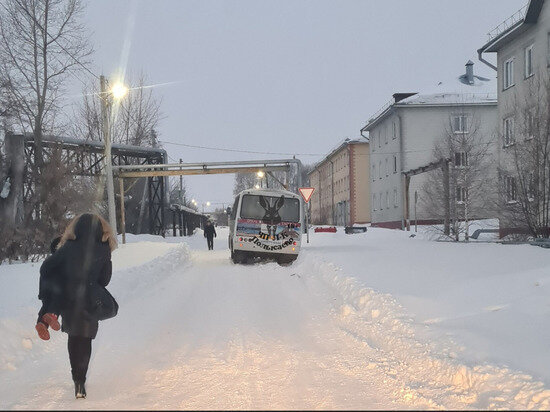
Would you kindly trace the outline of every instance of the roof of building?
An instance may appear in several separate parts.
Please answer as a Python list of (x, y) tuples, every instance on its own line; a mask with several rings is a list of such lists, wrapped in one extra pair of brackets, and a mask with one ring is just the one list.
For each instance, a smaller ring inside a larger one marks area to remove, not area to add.
[(341, 150), (349, 145), (356, 144), (366, 144), (370, 143), (366, 140), (351, 139), (347, 138), (341, 141), (331, 150), (329, 152), (323, 159), (315, 163), (312, 170), (308, 174), (308, 175), (314, 172), (321, 164), (325, 163), (328, 159)]
[(436, 105), (459, 104), (492, 103), (497, 103), (497, 86), (496, 77), (491, 79), (475, 75), (473, 77), (473, 83), (465, 84), (462, 80), (464, 75), (439, 81), (434, 85), (428, 87), (415, 95), (406, 98), (396, 103), (398, 105)]
[[(497, 82), (494, 74), (489, 78), (475, 75), (473, 71), (473, 62), (468, 60), (466, 73), (459, 76), (449, 76), (449, 78), (438, 80), (420, 91), (416, 93), (397, 93), (393, 95), (393, 99), (387, 103), (370, 118), (362, 131), (368, 131), (376, 124), (390, 113), (394, 107), (446, 106), (465, 105), (497, 105)], [(468, 73), (470, 69), (470, 79)]]
[(487, 43), (483, 47), (479, 49), (479, 52), (496, 52), (504, 45), (516, 38), (532, 26), (537, 23), (539, 17), (545, 0), (530, 0), (529, 3), (490, 32), (488, 33), (489, 39)]

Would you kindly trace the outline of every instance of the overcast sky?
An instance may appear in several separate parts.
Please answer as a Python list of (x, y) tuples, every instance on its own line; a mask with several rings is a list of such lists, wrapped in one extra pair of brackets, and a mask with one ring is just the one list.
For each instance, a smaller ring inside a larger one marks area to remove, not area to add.
[[(366, 120), (397, 92), (417, 91), (462, 72), (468, 59), (474, 61), (477, 74), (494, 77), (494, 73), (477, 60), (476, 50), (486, 42), (488, 32), (523, 6), (527, 0), (366, 0), (208, 1), (156, 0), (137, 1), (89, 0), (86, 11), (86, 19), (96, 51), (92, 71), (110, 76), (125, 64), (128, 72), (136, 74), (143, 71), (151, 84), (174, 82), (154, 89), (162, 101), (163, 120), (158, 132), (172, 160), (181, 158), (186, 162), (290, 157), (278, 155), (257, 155), (182, 147), (167, 142), (219, 148), (318, 155), (312, 156), (297, 155), (305, 163), (314, 163), (345, 137), (358, 138)], [(199, 202), (232, 202), (233, 175), (185, 177), (189, 190)]]

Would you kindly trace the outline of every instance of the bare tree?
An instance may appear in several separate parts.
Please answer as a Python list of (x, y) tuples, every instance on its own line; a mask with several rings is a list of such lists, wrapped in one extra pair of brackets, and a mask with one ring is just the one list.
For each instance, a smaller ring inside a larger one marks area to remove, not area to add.
[(52, 239), (61, 234), (70, 220), (76, 215), (93, 210), (101, 213), (101, 210), (94, 207), (97, 200), (94, 189), (95, 183), (90, 176), (76, 176), (72, 174), (75, 166), (76, 159), (71, 160), (60, 148), (51, 150), (43, 165), (42, 178), (44, 186), (48, 188), (48, 195), (42, 205), (42, 218), (38, 220), (28, 213), (24, 218), (23, 224), (13, 227), (9, 226), (6, 220), (0, 220), (0, 232), (6, 236), (6, 240), (0, 246), (0, 263), (4, 260), (35, 260), (48, 251), (47, 246)]
[[(114, 121), (111, 134), (112, 142), (121, 144), (154, 147), (159, 143), (156, 134), (162, 115), (160, 110), (161, 102), (154, 93), (153, 88), (148, 87), (145, 75), (141, 74), (135, 81), (130, 80), (130, 90), (127, 96), (121, 100), (114, 115)], [(101, 111), (99, 99), (99, 86), (94, 83), (84, 90), (82, 102), (77, 106), (75, 116), (77, 120), (74, 123), (72, 133), (76, 136), (81, 136), (85, 139), (98, 141), (103, 140), (101, 128)]]
[[(493, 136), (484, 136), (481, 131), (481, 121), (472, 111), (461, 106), (456, 109), (446, 125), (442, 139), (436, 142), (433, 152), (433, 162), (440, 162), (441, 166), (427, 173), (427, 177), (422, 188), (423, 193), (422, 202), (430, 216), (437, 220), (442, 221), (447, 217), (451, 219), (451, 235), (457, 242), (463, 234), (466, 241), (469, 239), (469, 227), (471, 220), (489, 217), (492, 213), (496, 189), (496, 184), (490, 171), (493, 160), (491, 154), (491, 147), (494, 143)], [(435, 226), (436, 231), (440, 228)]]
[(235, 196), (242, 191), (248, 189), (254, 188), (258, 181), (256, 174), (252, 173), (236, 173), (235, 178), (234, 188), (233, 192)]
[(0, 8), (0, 76), (5, 84), (5, 92), (10, 102), (12, 114), (22, 132), (32, 132), (34, 136), (36, 164), (34, 176), (38, 196), (37, 203), (43, 202), (47, 191), (40, 181), (41, 177), (40, 172), (43, 166), (43, 153), (42, 138), (45, 133), (53, 131), (55, 115), (63, 95), (63, 82), (69, 74), (82, 70), (92, 52), (83, 25), (79, 22), (83, 11), (80, 0), (5, 0)]

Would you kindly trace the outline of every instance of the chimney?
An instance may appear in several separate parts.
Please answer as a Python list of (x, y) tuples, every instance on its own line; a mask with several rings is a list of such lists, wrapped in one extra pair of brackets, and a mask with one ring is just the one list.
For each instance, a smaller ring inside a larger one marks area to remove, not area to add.
[(471, 85), (474, 84), (474, 73), (473, 68), (474, 64), (470, 59), (466, 64), (466, 82)]

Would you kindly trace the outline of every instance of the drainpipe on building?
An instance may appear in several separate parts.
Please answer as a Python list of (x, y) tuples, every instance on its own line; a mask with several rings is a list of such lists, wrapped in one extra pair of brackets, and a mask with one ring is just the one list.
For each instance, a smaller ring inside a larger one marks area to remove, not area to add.
[(478, 58), (481, 62), (485, 64), (489, 67), (496, 71), (498, 71), (498, 68), (491, 63), (484, 59), (482, 56), (484, 50), (483, 49), (479, 49), (478, 52)]
[[(404, 161), (404, 157), (403, 155), (404, 151), (403, 134), (403, 127), (401, 115), (397, 115), (399, 123), (399, 137), (400, 157), (399, 161), (401, 181), (402, 191), (401, 193), (404, 194), (406, 190), (405, 188), (406, 186), (405, 178), (402, 173), (404, 169), (403, 165)], [(408, 202), (404, 201), (404, 197), (402, 196), (403, 209), (401, 222), (401, 226), (402, 230), (405, 230), (405, 206)]]
[(334, 165), (332, 160), (329, 160), (331, 164), (331, 198), (332, 198), (331, 202), (332, 224), (335, 225), (334, 205)]
[[(355, 200), (355, 189), (353, 186), (354, 173), (353, 162), (354, 159), (352, 157), (353, 154), (351, 145), (348, 145), (348, 169), (349, 171), (348, 176), (349, 188), (348, 186), (349, 194), (349, 220), (346, 210), (346, 226), (351, 226), (355, 223), (353, 218), (355, 218), (356, 207)], [(352, 211), (352, 206), (353, 208), (353, 214)], [(369, 165), (370, 168), (370, 162)]]
[(319, 224), (322, 220), (322, 202), (321, 193), (322, 195), (321, 189), (322, 185), (321, 184), (321, 176), (320, 167), (317, 171), (319, 176)]

